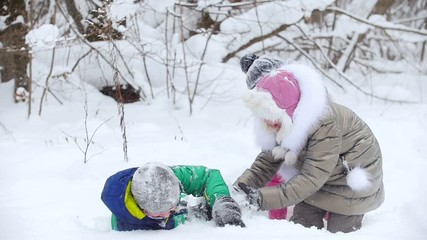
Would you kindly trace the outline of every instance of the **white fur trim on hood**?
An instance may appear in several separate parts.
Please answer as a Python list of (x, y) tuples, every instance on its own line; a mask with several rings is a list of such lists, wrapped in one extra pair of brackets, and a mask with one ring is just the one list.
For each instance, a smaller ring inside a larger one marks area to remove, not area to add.
[(276, 134), (268, 129), (268, 128), (265, 123), (261, 118), (257, 117), (255, 117), (254, 122), (254, 128), (255, 138), (256, 144), (260, 147), (262, 151), (266, 151), (271, 149), (275, 147), (277, 145), (276, 140)]
[(291, 72), (297, 80), (301, 91), (301, 96), (293, 115), (293, 126), (289, 133), (283, 138), (280, 144), (282, 147), (291, 151), (298, 155), (305, 144), (307, 140), (307, 137), (311, 130), (317, 126), (319, 121), (327, 108), (327, 93), (320, 76), (314, 69), (305, 65), (293, 63), (295, 64), (283, 65), (279, 70), (283, 70)]
[[(244, 96), (244, 100), (247, 107), (252, 110), (255, 116), (255, 133), (258, 145), (261, 146), (262, 150), (270, 150), (280, 143), (292, 129), (292, 121), (290, 117), (287, 113), (285, 109), (280, 109), (276, 104), (272, 97), (268, 92), (260, 91), (251, 91), (246, 95)], [(268, 120), (274, 122), (281, 122), (281, 127), (277, 133), (270, 129), (267, 125), (263, 120)]]
[[(292, 73), (298, 82), (301, 92), (301, 96), (297, 106), (293, 114), (293, 119), (290, 118), (285, 109), (279, 108), (269, 93), (264, 91), (253, 90), (243, 98), (247, 106), (251, 109), (256, 117), (255, 128), (255, 132), (257, 141), (263, 150), (272, 150), (278, 144), (287, 151), (288, 150), (293, 152), (297, 157), (307, 141), (307, 137), (311, 130), (316, 127), (327, 106), (327, 94), (326, 89), (323, 84), (320, 75), (312, 68), (302, 64), (292, 63), (281, 67), (277, 71), (284, 70)], [(273, 121), (280, 121), (283, 125), (277, 134), (272, 133), (263, 123), (262, 119)], [(275, 144), (272, 140), (275, 135)]]

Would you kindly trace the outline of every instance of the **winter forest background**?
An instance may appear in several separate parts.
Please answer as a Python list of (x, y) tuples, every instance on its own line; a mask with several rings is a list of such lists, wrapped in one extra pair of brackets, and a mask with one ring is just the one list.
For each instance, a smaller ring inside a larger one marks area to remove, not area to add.
[[(311, 239), (427, 239), (427, 208), (424, 203), (427, 195), (423, 181), (427, 155), (427, 55), (427, 0), (227, 0), (1, 0), (0, 5), (0, 208), (1, 215), (0, 239), (95, 239), (140, 238), (159, 239), (169, 237), (179, 238), (272, 239), (294, 238)], [(352, 234), (331, 234), (323, 230), (306, 229), (288, 222), (267, 220), (265, 213), (243, 210), (247, 229), (229, 227), (218, 229), (211, 223), (191, 222), (172, 231), (120, 233), (109, 231), (109, 213), (99, 198), (104, 181), (110, 175), (122, 169), (140, 165), (147, 161), (158, 161), (168, 164), (195, 164), (220, 169), (230, 185), (252, 162), (260, 148), (253, 144), (251, 114), (242, 104), (241, 97), (246, 91), (245, 78), (238, 65), (240, 57), (248, 53), (269, 54), (312, 65), (321, 73), (330, 94), (334, 100), (351, 108), (368, 123), (380, 141), (384, 156), (386, 201), (380, 209), (366, 216), (362, 230)]]

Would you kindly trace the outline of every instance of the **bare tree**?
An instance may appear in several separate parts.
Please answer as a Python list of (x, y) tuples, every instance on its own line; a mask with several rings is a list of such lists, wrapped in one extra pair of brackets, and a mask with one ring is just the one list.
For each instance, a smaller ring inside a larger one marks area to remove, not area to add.
[[(110, 0), (90, 0), (83, 3), (76, 0), (53, 1), (41, 0), (30, 1), (35, 13), (30, 17), (25, 0), (1, 1), (0, 15), (7, 16), (3, 29), (0, 28), (2, 81), (15, 80), (17, 89), (24, 89), (22, 99), (31, 92), (26, 73), (30, 55), (25, 44), (25, 36), (28, 32), (28, 26), (39, 26), (46, 23), (56, 24), (57, 13), (62, 14), (61, 21), (66, 23), (60, 26), (62, 37), (70, 36), (65, 32), (69, 30), (74, 38), (72, 44), (80, 44), (89, 48), (89, 52), (83, 50), (72, 70), (78, 71), (77, 65), (82, 58), (94, 56), (114, 72), (114, 82), (111, 88), (117, 101), (125, 103), (123, 91), (122, 83), (132, 86), (141, 95), (136, 99), (147, 99), (143, 89), (149, 91), (153, 100), (156, 94), (153, 83), (158, 83), (157, 75), (152, 72), (150, 63), (162, 64), (165, 68), (166, 91), (168, 98), (172, 98), (174, 103), (178, 94), (188, 98), (191, 114), (196, 100), (210, 84), (214, 86), (214, 79), (209, 84), (203, 77), (208, 65), (207, 51), (212, 39), (219, 35), (230, 36), (222, 32), (220, 27), (223, 21), (231, 19), (243, 19), (239, 17), (250, 11), (254, 19), (246, 22), (256, 34), (238, 33), (243, 36), (233, 35), (222, 60), (225, 64), (233, 58), (239, 58), (249, 50), (258, 53), (273, 53), (287, 58), (308, 60), (336, 85), (343, 89), (349, 85), (369, 96), (373, 95), (354, 83), (348, 75), (348, 70), (357, 69), (366, 72), (397, 72), (399, 69), (387, 69), (387, 64), (377, 65), (372, 62), (403, 61), (420, 72), (424, 72), (427, 21), (424, 14), (427, 3), (423, 1), (376, 0), (368, 7), (358, 12), (355, 6), (362, 2), (351, 0), (336, 0), (331, 4), (320, 9), (313, 9), (311, 13), (304, 12), (303, 16), (291, 23), (278, 23), (272, 27), (261, 20), (264, 12), (260, 11), (266, 4), (281, 6), (288, 1), (268, 0), (249, 0), (215, 1), (202, 7), (197, 1), (178, 0), (163, 12), (152, 8), (144, 1), (133, 1), (138, 8), (135, 15), (113, 20), (107, 14), (109, 5), (115, 3)], [(162, 24), (164, 28), (164, 52), (152, 49), (150, 43), (144, 42), (142, 29), (138, 24), (148, 11), (164, 18)], [(135, 70), (116, 40), (128, 41), (135, 50), (135, 54), (143, 80), (147, 82), (149, 89), (139, 82), (135, 82)], [(336, 34), (337, 27), (349, 21), (360, 26), (365, 26), (364, 31), (355, 31), (346, 35)], [(204, 35), (201, 52), (194, 55), (187, 42), (193, 35)], [(115, 57), (106, 53), (90, 41), (107, 41)], [(51, 72), (45, 80), (38, 79), (38, 83), (44, 80), (45, 84), (41, 102), (50, 91), (48, 87), (55, 58), (52, 58)], [(421, 36), (420, 40), (409, 41), (398, 36), (410, 36), (410, 34)], [(112, 25), (125, 27), (126, 31), (119, 31)], [(85, 9), (89, 12), (83, 12), (78, 4), (86, 4)], [(130, 36), (130, 28), (134, 35)], [(56, 12), (56, 6), (60, 11)]]
[[(262, 30), (259, 35), (248, 35), (253, 38), (242, 37), (245, 41), (239, 45), (233, 44), (228, 53), (222, 60), (226, 62), (235, 57), (239, 57), (247, 52), (247, 48), (259, 53), (268, 52), (295, 59), (304, 58), (312, 63), (323, 74), (340, 88), (345, 87), (340, 81), (344, 81), (354, 88), (368, 96), (388, 101), (396, 101), (391, 98), (385, 98), (377, 96), (357, 85), (346, 73), (351, 68), (361, 68), (367, 71), (395, 71), (395, 69), (381, 69), (371, 62), (381, 58), (385, 61), (405, 60), (409, 65), (423, 73), (427, 72), (420, 66), (423, 60), (425, 41), (420, 43), (407, 41), (403, 38), (397, 38), (398, 35), (412, 34), (420, 36), (427, 36), (425, 29), (425, 15), (423, 18), (421, 9), (427, 4), (414, 1), (407, 3), (391, 0), (378, 0), (364, 3), (363, 8), (356, 6), (362, 2), (348, 0), (338, 0), (321, 10), (313, 10), (310, 17), (305, 17), (293, 23), (281, 25)], [(347, 37), (334, 33), (337, 24), (344, 24), (350, 20), (361, 26), (366, 26), (364, 32), (356, 31)], [(258, 21), (249, 24), (253, 28), (264, 27)], [(375, 21), (370, 18), (375, 15), (376, 19), (380, 15), (384, 17), (385, 21)], [(336, 72), (340, 78), (331, 77), (328, 68)], [(404, 50), (413, 48), (417, 47), (421, 50), (417, 52)], [(403, 21), (399, 16), (407, 16), (407, 20)], [(278, 1), (273, 4), (286, 4), (286, 3)], [(238, 18), (238, 16), (231, 14), (231, 18)], [(270, 45), (263, 43), (269, 39)], [(284, 40), (281, 44), (276, 38)], [(352, 9), (356, 12), (351, 12), (346, 9)], [(295, 30), (301, 31), (299, 36)], [(252, 7), (257, 8), (260, 4)], [(258, 13), (256, 9), (252, 11)], [(418, 26), (413, 23), (418, 22)], [(291, 30), (291, 34), (286, 33)], [(398, 34), (389, 34), (393, 32)]]

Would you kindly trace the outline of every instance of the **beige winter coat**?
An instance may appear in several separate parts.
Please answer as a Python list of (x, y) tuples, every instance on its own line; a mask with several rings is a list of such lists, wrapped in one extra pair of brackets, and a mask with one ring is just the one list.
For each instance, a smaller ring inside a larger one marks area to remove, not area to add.
[[(266, 151), (259, 154), (252, 166), (239, 177), (236, 182), (242, 182), (259, 190), (260, 198), (260, 209), (265, 210), (282, 208), (297, 204), (303, 201), (309, 204), (331, 212), (347, 215), (357, 215), (366, 213), (379, 207), (384, 202), (384, 193), (381, 150), (376, 138), (368, 126), (354, 112), (343, 106), (329, 102), (326, 107), (326, 113), (320, 118), (316, 127), (308, 132), (306, 144), (301, 151), (295, 166), (299, 171), (297, 175), (290, 179), (286, 183), (276, 187), (263, 187), (278, 170), (283, 161), (275, 161), (270, 151)], [(354, 190), (348, 186), (346, 177), (349, 171), (358, 166), (368, 173), (370, 186), (360, 190)]]

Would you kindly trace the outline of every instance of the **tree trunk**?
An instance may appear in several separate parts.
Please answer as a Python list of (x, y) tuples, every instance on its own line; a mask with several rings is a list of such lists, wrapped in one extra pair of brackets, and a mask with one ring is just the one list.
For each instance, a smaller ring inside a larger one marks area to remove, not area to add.
[[(16, 94), (18, 88), (24, 88), (28, 93), (28, 87), (27, 66), (29, 62), (29, 55), (28, 49), (25, 43), (25, 37), (28, 32), (28, 28), (25, 23), (28, 21), (24, 0), (10, 0), (2, 2), (10, 8), (1, 13), (9, 15), (4, 22), (6, 27), (0, 32), (0, 41), (3, 46), (0, 50), (0, 66), (2, 66), (1, 77), (2, 82), (6, 82), (15, 79), (15, 86), (14, 93)], [(25, 24), (19, 21), (16, 21), (19, 16), (23, 17)], [(25, 100), (25, 98), (19, 98), (15, 96), (15, 101), (18, 101), (18, 99)]]
[(84, 34), (84, 27), (82, 22), (83, 18), (81, 14), (77, 8), (76, 4), (75, 4), (74, 0), (64, 0), (67, 10), (70, 15), (73, 19), (76, 26), (78, 30), (81, 34)]
[[(372, 12), (372, 14), (384, 15), (391, 8), (395, 1), (396, 0), (379, 0), (376, 4)], [(387, 20), (389, 20), (388, 17)]]

